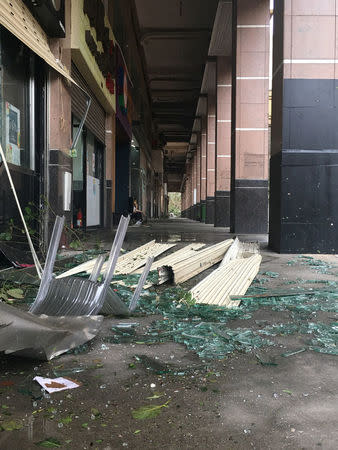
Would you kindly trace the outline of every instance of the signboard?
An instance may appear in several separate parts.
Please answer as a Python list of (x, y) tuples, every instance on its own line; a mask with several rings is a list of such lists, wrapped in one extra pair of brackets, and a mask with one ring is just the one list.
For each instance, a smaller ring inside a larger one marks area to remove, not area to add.
[(17, 165), (20, 165), (20, 110), (13, 105), (6, 101), (6, 156), (7, 162)]

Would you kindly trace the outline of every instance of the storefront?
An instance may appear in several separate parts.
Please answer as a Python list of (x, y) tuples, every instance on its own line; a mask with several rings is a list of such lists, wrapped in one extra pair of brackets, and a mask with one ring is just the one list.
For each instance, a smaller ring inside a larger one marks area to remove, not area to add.
[(104, 210), (103, 206), (104, 172), (105, 132), (105, 112), (82, 76), (74, 63), (72, 65), (72, 75), (75, 80), (83, 91), (76, 86), (72, 87), (72, 125), (73, 139), (77, 133), (81, 119), (85, 113), (86, 107), (87, 96), (85, 92), (89, 94), (91, 98), (91, 103), (85, 123), (76, 146), (72, 151), (73, 171), (72, 191), (73, 205), (73, 227), (86, 227), (103, 226), (103, 218)]
[(115, 129), (116, 89), (115, 85), (116, 63), (116, 48), (114, 36), (102, 1), (95, 2), (88, 0), (78, 0), (71, 2), (71, 52), (72, 64), (71, 73), (77, 84), (72, 86), (71, 95), (72, 123), (72, 135), (74, 140), (87, 108), (88, 94), (91, 99), (90, 107), (79, 139), (76, 146), (72, 151), (73, 171), (72, 193), (73, 203), (73, 227), (97, 227), (110, 226), (113, 205), (112, 196), (112, 178), (114, 173), (115, 135)]
[(114, 222), (117, 223), (121, 214), (125, 214), (132, 211), (132, 202), (130, 176), (131, 147), (132, 131), (132, 105), (130, 93), (129, 78), (127, 70), (121, 52), (117, 50), (117, 92), (116, 115), (116, 166), (115, 189), (116, 194), (115, 203)]
[[(0, 139), (21, 204), (24, 208), (31, 202), (38, 206), (40, 201), (40, 196), (44, 194), (44, 188), (42, 183), (43, 167), (43, 162), (46, 134), (46, 73), (45, 64), (25, 45), (5, 28), (0, 25)], [(9, 220), (19, 218), (18, 213), (3, 165), (0, 165), (0, 224), (2, 228), (6, 227)]]

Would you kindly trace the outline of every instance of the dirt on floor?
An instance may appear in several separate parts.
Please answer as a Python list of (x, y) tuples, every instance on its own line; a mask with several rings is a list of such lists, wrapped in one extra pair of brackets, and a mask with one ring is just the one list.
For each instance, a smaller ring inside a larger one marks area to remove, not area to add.
[[(184, 345), (168, 339), (161, 343), (146, 344), (142, 339), (154, 320), (163, 320), (163, 316), (137, 313), (130, 319), (122, 319), (111, 317), (105, 318), (100, 334), (88, 344), (48, 362), (34, 361), (17, 357), (0, 356), (0, 435), (0, 450), (18, 450), (39, 448), (90, 449), (246, 449), (250, 448), (263, 449), (336, 449), (338, 440), (338, 397), (337, 378), (338, 356), (309, 350), (310, 335), (296, 331), (268, 335), (271, 345), (252, 349), (248, 352), (236, 350), (221, 359), (211, 359), (199, 356)], [(294, 255), (278, 255), (266, 249), (266, 236), (260, 236), (263, 260), (259, 275), (254, 286), (263, 288), (262, 292), (288, 292), (292, 289), (303, 291), (325, 289), (328, 285), (335, 287), (338, 270), (338, 259), (333, 255), (311, 255), (317, 260), (322, 261), (323, 265), (311, 265), (311, 260)], [(262, 306), (226, 322), (229, 329), (248, 328), (255, 331), (264, 327), (291, 323), (299, 325), (318, 322), (328, 324), (338, 322), (338, 310), (318, 310), (304, 316), (289, 308), (279, 309), (269, 305)], [(147, 228), (128, 230), (125, 248), (131, 249), (152, 238), (177, 240), (179, 246), (190, 241), (211, 242), (211, 227), (180, 221), (177, 229), (173, 223), (150, 224)], [(33, 379), (37, 375), (48, 377), (65, 376), (82, 383), (78, 388), (51, 394), (44, 393)], [(136, 321), (135, 337), (115, 344), (116, 324)], [(189, 288), (209, 273), (211, 268), (182, 286)], [(224, 230), (215, 230), (214, 241), (225, 239), (230, 235)], [(301, 351), (289, 356), (281, 355)]]

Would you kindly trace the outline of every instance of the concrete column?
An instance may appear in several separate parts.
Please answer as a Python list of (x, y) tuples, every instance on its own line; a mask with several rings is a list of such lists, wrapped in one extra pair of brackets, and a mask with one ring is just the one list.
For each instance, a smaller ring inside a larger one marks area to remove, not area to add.
[(192, 217), (191, 210), (192, 212), (192, 168), (191, 161), (189, 161), (187, 165), (187, 187), (186, 191), (187, 195), (187, 218), (191, 219)]
[(185, 217), (185, 207), (186, 193), (185, 188), (184, 186), (181, 192), (181, 217)]
[[(44, 179), (44, 192), (53, 208), (53, 214), (49, 212), (44, 225), (44, 240), (47, 245), (55, 219), (54, 212), (60, 216), (65, 215), (67, 225), (71, 225), (72, 221), (72, 211), (64, 211), (64, 203), (65, 173), (72, 173), (72, 167), (73, 163), (69, 153), (72, 143), (71, 122), (71, 95), (69, 87), (62, 76), (52, 69), (49, 74), (49, 82), (48, 86), (49, 108), (47, 115), (49, 122), (49, 155), (44, 155), (47, 163), (46, 172)], [(70, 71), (71, 69), (71, 43), (70, 2), (66, 2), (65, 13), (67, 19), (66, 22), (66, 38), (60, 39), (55, 38), (50, 40), (50, 47), (52, 52), (56, 58), (60, 58), (63, 65)], [(62, 244), (66, 244), (66, 238), (64, 234), (61, 239)]]
[(337, 38), (338, 14), (338, 6), (334, 0), (305, 2), (286, 0), (275, 3), (272, 128), (271, 160), (270, 167), (270, 219), (269, 244), (275, 250), (282, 253), (338, 253), (338, 114), (337, 110), (338, 90), (338, 42)]
[(196, 220), (200, 221), (201, 219), (201, 133), (197, 131), (197, 140), (196, 161), (196, 185), (197, 189), (196, 198)]
[(206, 222), (206, 188), (207, 170), (206, 172), (207, 166), (206, 162), (207, 150), (207, 131), (206, 127), (207, 119), (205, 114), (201, 118), (201, 222)]
[(115, 179), (115, 172), (113, 178), (113, 159), (115, 165), (115, 117), (107, 114), (106, 116), (105, 133), (105, 144), (106, 148), (105, 155), (105, 178), (104, 201), (104, 226), (111, 229), (112, 223), (112, 180)]
[(233, 43), (235, 51), (233, 57), (232, 98), (232, 127), (231, 196), (231, 231), (238, 233), (266, 233), (268, 221), (268, 127), (269, 71), (269, 42), (270, 34), (269, 25), (270, 21), (269, 0), (237, 0), (233, 5)]
[(215, 166), (216, 132), (216, 61), (211, 63), (210, 64), (210, 88), (208, 89), (207, 110), (207, 178), (206, 213), (206, 223), (213, 224), (215, 216)]
[(217, 227), (230, 227), (230, 196), (231, 174), (231, 100), (232, 66), (231, 58), (227, 57), (217, 57), (217, 105), (216, 138), (216, 179), (215, 202), (215, 220), (214, 225)]
[(197, 184), (197, 160), (196, 151), (193, 155), (192, 160), (192, 215), (191, 219), (196, 220), (195, 216), (196, 212), (196, 204)]

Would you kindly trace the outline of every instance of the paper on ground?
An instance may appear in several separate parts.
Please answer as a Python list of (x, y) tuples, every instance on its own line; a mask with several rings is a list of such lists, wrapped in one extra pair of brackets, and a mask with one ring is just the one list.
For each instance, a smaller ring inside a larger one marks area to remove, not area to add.
[(58, 392), (64, 390), (77, 388), (81, 385), (80, 384), (67, 378), (62, 377), (54, 378), (55, 379), (40, 377), (41, 376), (37, 376), (33, 379), (36, 381), (49, 393), (53, 393)]

